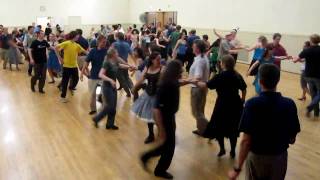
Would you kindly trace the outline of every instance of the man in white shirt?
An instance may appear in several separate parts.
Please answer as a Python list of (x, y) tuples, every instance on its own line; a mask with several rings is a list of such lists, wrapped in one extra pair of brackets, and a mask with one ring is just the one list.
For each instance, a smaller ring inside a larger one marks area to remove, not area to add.
[[(193, 44), (193, 52), (196, 56), (192, 65), (189, 72), (189, 78), (192, 79), (199, 81), (207, 82), (209, 77), (209, 61), (206, 55), (205, 56), (206, 50), (206, 45), (204, 41), (202, 40), (195, 40)], [(198, 135), (202, 135), (206, 128), (208, 123), (208, 121), (205, 117), (204, 112), (205, 105), (206, 103), (207, 89), (202, 89), (193, 85), (192, 84), (191, 95), (191, 101), (192, 113), (195, 118), (197, 122), (197, 130), (193, 131), (193, 133)]]

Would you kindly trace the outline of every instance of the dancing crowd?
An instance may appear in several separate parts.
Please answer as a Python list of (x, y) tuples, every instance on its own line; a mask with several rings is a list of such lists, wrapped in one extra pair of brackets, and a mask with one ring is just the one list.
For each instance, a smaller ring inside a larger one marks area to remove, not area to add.
[[(119, 130), (116, 124), (117, 102), (118, 91), (124, 90), (128, 98), (133, 97), (132, 112), (140, 119), (146, 122), (148, 134), (144, 141), (145, 144), (153, 143), (157, 138), (161, 143), (153, 149), (142, 154), (141, 159), (143, 167), (147, 169), (150, 158), (160, 156), (160, 160), (154, 171), (155, 176), (172, 179), (172, 175), (167, 172), (173, 158), (175, 147), (175, 133), (176, 129), (175, 114), (179, 109), (180, 87), (189, 84), (191, 88), (191, 111), (196, 123), (196, 129), (192, 132), (199, 137), (217, 140), (220, 148), (218, 157), (224, 156), (226, 152), (224, 142), (225, 137), (230, 140), (230, 158), (236, 158), (237, 139), (242, 131), (239, 155), (232, 170), (228, 173), (229, 179), (236, 179), (241, 171), (246, 159), (246, 179), (285, 179), (287, 167), (287, 148), (295, 142), (296, 135), (300, 132), (300, 128), (296, 105), (293, 100), (282, 96), (277, 90), (277, 85), (280, 79), (281, 61), (285, 59), (303, 63), (301, 78), (301, 83), (303, 94), (300, 100), (305, 100), (307, 93), (311, 95), (312, 101), (307, 108), (307, 116), (313, 111), (315, 116), (319, 117), (320, 85), (320, 36), (315, 34), (310, 37), (310, 41), (306, 42), (298, 57), (288, 56), (284, 47), (280, 43), (282, 35), (276, 32), (270, 44), (265, 36), (260, 36), (256, 44), (251, 47), (243, 45), (237, 38), (239, 27), (224, 35), (214, 30), (217, 39), (211, 44), (207, 35), (198, 36), (195, 29), (188, 31), (177, 24), (167, 24), (163, 27), (159, 24), (145, 24), (139, 30), (136, 25), (131, 26), (125, 31), (120, 24), (109, 26), (101, 25), (101, 29), (97, 31), (92, 27), (89, 37), (85, 38), (81, 29), (75, 30), (65, 34), (57, 24), (55, 34), (49, 22), (44, 32), (41, 26), (30, 25), (26, 30), (14, 29), (9, 35), (8, 28), (0, 26), (0, 37), (1, 57), (4, 70), (9, 62), (10, 71), (12, 63), (19, 70), (19, 65), (24, 58), (28, 64), (28, 73), (31, 77), (30, 84), (31, 91), (44, 94), (47, 70), (51, 80), (48, 84), (53, 84), (61, 77), (58, 87), (61, 92), (60, 98), (62, 103), (68, 103), (67, 95), (68, 90), (73, 96), (80, 79), (88, 78), (88, 89), (91, 99), (88, 105), (94, 126), (98, 129), (101, 120), (107, 116), (106, 130)], [(241, 74), (235, 71), (239, 50), (254, 51), (253, 59), (246, 75), (255, 76), (254, 85), (257, 96), (246, 101), (247, 86)], [(217, 98), (210, 121), (205, 116), (204, 111), (208, 89), (217, 91)], [(97, 110), (97, 98), (103, 105), (101, 109)], [(97, 87), (101, 87), (101, 94), (96, 95)], [(158, 135), (153, 132), (156, 124)], [(187, 78), (183, 72), (184, 68), (188, 74)], [(136, 84), (131, 80), (134, 76)]]

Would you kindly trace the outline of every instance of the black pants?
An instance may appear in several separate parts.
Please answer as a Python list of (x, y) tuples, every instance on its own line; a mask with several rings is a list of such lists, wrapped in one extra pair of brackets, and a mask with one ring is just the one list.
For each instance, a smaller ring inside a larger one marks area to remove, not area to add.
[(33, 65), (34, 69), (34, 74), (31, 79), (31, 87), (34, 88), (35, 84), (36, 86), (37, 80), (39, 80), (39, 84), (38, 85), (39, 91), (42, 91), (44, 87), (46, 78), (47, 65), (46, 63), (42, 63), (40, 64), (35, 64)]
[(167, 170), (170, 166), (174, 154), (175, 148), (175, 132), (176, 128), (175, 119), (174, 115), (172, 116), (163, 116), (165, 132), (166, 132), (166, 139), (163, 144), (143, 154), (143, 158), (148, 159), (155, 157), (160, 156), (160, 159), (155, 169), (155, 173), (162, 173), (167, 171)]
[(235, 61), (236, 64), (238, 58), (238, 54), (231, 54), (233, 57)]
[[(234, 154), (236, 147), (237, 141), (237, 137), (235, 136), (231, 136), (233, 137), (229, 137), (230, 144), (231, 148), (231, 152), (233, 152)], [(217, 140), (219, 144), (220, 150), (225, 150), (224, 141), (224, 137), (217, 137)]]
[(122, 69), (121, 69), (118, 71), (117, 78), (120, 84), (120, 88), (121, 86), (125, 91), (128, 94), (126, 95), (131, 95), (131, 90), (133, 86), (133, 82), (131, 80), (129, 76), (128, 70)]
[(32, 74), (33, 66), (29, 61), (28, 69), (28, 73), (31, 77)]
[(79, 80), (78, 68), (69, 68), (63, 67), (63, 71), (62, 78), (61, 87), (62, 91), (61, 96), (63, 98), (67, 97), (66, 96), (69, 80), (71, 79), (71, 83), (69, 87), (70, 89), (74, 89), (77, 85)]

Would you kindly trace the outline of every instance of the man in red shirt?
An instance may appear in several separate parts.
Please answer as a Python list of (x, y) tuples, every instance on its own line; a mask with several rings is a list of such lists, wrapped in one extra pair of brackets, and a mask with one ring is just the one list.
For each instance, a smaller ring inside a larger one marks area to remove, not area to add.
[[(282, 36), (280, 33), (275, 33), (273, 36), (273, 42), (272, 44), (274, 48), (273, 51), (274, 54), (272, 55), (279, 57), (288, 56), (286, 50), (280, 43)], [(281, 70), (281, 59), (276, 58), (275, 63)]]

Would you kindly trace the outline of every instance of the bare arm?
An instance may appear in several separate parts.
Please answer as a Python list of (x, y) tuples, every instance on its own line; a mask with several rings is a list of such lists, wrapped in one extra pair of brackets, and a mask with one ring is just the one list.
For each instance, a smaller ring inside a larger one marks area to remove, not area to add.
[(87, 75), (89, 75), (89, 71), (88, 66), (89, 64), (86, 60), (83, 65), (83, 67), (81, 71), (80, 78), (81, 81), (83, 81), (83, 75), (89, 76)]
[(145, 68), (140, 79), (138, 80), (132, 90), (133, 92), (133, 94), (138, 92), (135, 91), (137, 91), (137, 87), (139, 87), (142, 83), (143, 85), (143, 83), (145, 80), (145, 75), (147, 71), (147, 68)]
[(247, 91), (248, 90), (242, 90), (241, 93), (241, 98), (243, 102), (245, 102)]
[[(238, 157), (238, 161), (235, 165), (236, 168), (240, 168), (238, 169), (241, 170), (245, 160), (246, 159), (248, 154), (250, 150), (251, 144), (251, 136), (247, 134), (243, 133), (242, 138), (240, 145), (240, 152)], [(229, 177), (231, 180), (235, 180), (239, 176), (240, 172), (235, 172), (237, 171), (233, 170), (229, 172)]]
[(288, 59), (286, 60), (292, 59), (292, 56), (274, 56), (275, 59), (281, 60), (285, 60)]
[(176, 51), (178, 47), (181, 42), (181, 40), (178, 40), (175, 47), (174, 48), (173, 52), (177, 52)]
[(295, 63), (300, 62), (304, 62), (306, 60), (299, 58), (301, 57), (296, 57), (294, 58), (293, 59), (294, 64)]
[(216, 29), (213, 29), (214, 33), (218, 38), (223, 39), (223, 36), (221, 34), (217, 33)]
[(251, 48), (244, 48), (249, 52), (250, 52), (256, 49), (257, 47), (257, 45), (254, 45), (256, 46), (252, 46)]
[(247, 76), (251, 73), (253, 69), (254, 69), (258, 66), (260, 62), (258, 61), (256, 61), (251, 67), (248, 71), (247, 74)]
[(165, 46), (159, 44), (159, 39), (158, 38), (154, 39), (156, 40), (156, 45), (160, 47), (165, 48)]
[(32, 49), (30, 48), (28, 48), (28, 54), (30, 58), (30, 63), (33, 64), (34, 64), (34, 60), (32, 54)]

